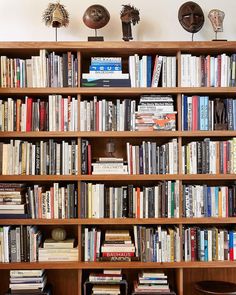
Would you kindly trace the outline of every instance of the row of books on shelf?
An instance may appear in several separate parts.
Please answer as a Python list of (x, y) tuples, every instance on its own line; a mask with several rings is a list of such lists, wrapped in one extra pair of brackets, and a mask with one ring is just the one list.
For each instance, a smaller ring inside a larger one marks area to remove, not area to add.
[[(127, 57), (129, 68), (127, 73), (122, 73), (122, 64), (123, 62), (121, 57), (91, 57), (89, 69), (89, 73), (83, 73), (82, 78), (81, 85), (87, 87), (156, 87), (160, 86), (165, 87), (176, 87), (177, 65), (176, 56), (168, 56), (156, 54), (155, 56), (134, 54)], [(32, 56), (28, 59), (14, 58), (10, 58), (6, 56), (1, 56), (0, 78), (2, 87), (78, 87), (78, 60), (76, 54), (70, 52), (70, 51), (60, 54), (53, 52), (48, 52), (44, 49), (41, 49), (38, 56)], [(236, 85), (235, 71), (236, 55), (235, 53), (229, 55), (223, 53), (216, 55), (205, 55), (195, 56), (191, 54), (181, 54), (181, 86), (186, 87), (224, 87)]]
[[(74, 175), (78, 174), (78, 146), (75, 140), (68, 142), (62, 140), (60, 144), (52, 138), (46, 141), (42, 141), (31, 142), (19, 140), (10, 140), (10, 143), (0, 143), (0, 174), (5, 175)], [(124, 158), (108, 157), (101, 157), (92, 161), (92, 147), (88, 140), (82, 138), (81, 145), (81, 174), (127, 174), (131, 175), (140, 174), (178, 174), (178, 146), (177, 139), (173, 139), (164, 144), (158, 145), (158, 142), (142, 141), (138, 146), (129, 142), (126, 143), (126, 156), (127, 162)], [(194, 141), (182, 146), (182, 174), (235, 174), (236, 169), (235, 156), (236, 142), (235, 138), (225, 141), (213, 141), (206, 137), (203, 141)]]
[[(80, 190), (81, 194), (80, 207), (80, 218), (179, 218), (179, 202), (182, 197), (183, 217), (234, 217), (236, 213), (236, 188), (234, 184), (226, 186), (217, 186), (194, 184), (183, 184), (182, 189), (182, 196), (180, 196), (179, 187), (179, 181), (163, 181), (154, 186), (136, 186), (132, 184), (116, 186), (112, 186), (102, 183), (90, 183), (82, 182)], [(38, 185), (28, 186), (22, 183), (0, 183), (0, 218), (64, 219), (67, 218), (77, 218), (78, 214), (78, 193), (75, 184), (62, 185), (58, 183), (54, 183), (50, 186), (45, 186)]]
[(166, 182), (162, 182), (155, 186), (149, 187), (144, 186), (142, 187), (136, 187), (133, 185), (125, 185), (117, 187), (111, 186), (106, 186), (103, 184), (95, 184), (82, 182), (81, 187), (81, 218), (142, 218), (179, 217), (179, 181), (174, 182), (168, 181)]
[[(127, 99), (111, 101), (104, 99), (98, 100), (96, 95), (93, 100), (84, 100), (80, 102), (80, 131), (149, 131), (168, 130), (172, 131), (176, 130), (176, 111), (174, 111), (174, 104), (173, 97), (169, 95), (141, 95), (138, 105), (136, 100)], [(17, 99), (9, 98), (6, 100), (0, 100), (0, 131), (78, 131), (78, 99), (69, 96), (64, 98), (60, 95), (49, 95), (48, 100), (25, 97), (25, 99)], [(236, 105), (236, 99), (230, 98), (222, 99), (196, 95), (192, 96), (182, 95), (182, 130), (194, 131), (216, 130), (219, 121), (224, 122), (223, 127), (226, 130), (236, 130), (236, 116), (234, 116)], [(217, 109), (220, 102), (222, 110), (222, 115), (217, 113)]]
[(0, 218), (12, 218), (53, 219), (57, 219), (74, 218), (78, 216), (77, 211), (77, 203), (78, 195), (74, 184), (68, 184), (65, 186), (59, 185), (59, 183), (55, 183), (51, 186), (42, 186), (36, 184), (32, 186), (26, 186), (26, 184), (18, 183), (0, 183)]
[(80, 102), (80, 131), (144, 131), (167, 130), (176, 130), (176, 113), (174, 110), (174, 104), (173, 97), (169, 95), (161, 96), (163, 95), (142, 95), (138, 104), (137, 104), (136, 100), (127, 99), (125, 98), (122, 102), (119, 98), (114, 101), (103, 99), (98, 100), (96, 95), (93, 100), (84, 100)]
[(0, 131), (73, 131), (78, 131), (78, 100), (69, 96), (64, 98), (60, 95), (49, 95), (46, 102), (45, 99), (25, 97), (26, 100), (9, 98), (6, 100), (0, 100)]
[(188, 227), (190, 228), (184, 228), (184, 261), (234, 261), (236, 258), (236, 234), (235, 230), (227, 230), (214, 227), (210, 228)]
[(29, 58), (24, 59), (20, 58), (10, 58), (6, 56), (1, 56), (0, 79), (1, 83), (0, 86), (3, 88), (9, 88), (38, 87), (78, 87), (78, 61), (77, 56), (69, 51), (60, 55), (53, 51), (49, 53), (44, 49), (39, 50), (39, 55), (32, 56)]
[(182, 95), (182, 130), (187, 130), (192, 131), (199, 130), (203, 131), (206, 130), (217, 130), (220, 128), (224, 130), (236, 130), (236, 116), (234, 115), (236, 110), (236, 99), (230, 98), (221, 99), (219, 98), (214, 98), (212, 99), (207, 96), (192, 96)]
[(236, 137), (229, 140), (219, 141), (214, 141), (206, 138), (202, 141), (197, 141), (191, 142), (184, 146), (182, 146), (182, 160), (183, 174), (218, 174), (216, 173), (225, 174), (236, 174)]
[(31, 142), (20, 140), (10, 140), (10, 143), (0, 143), (0, 174), (5, 175), (74, 175), (78, 173), (78, 146), (75, 140), (73, 140), (69, 143), (63, 140), (59, 143), (53, 139), (49, 139), (48, 141), (37, 141), (33, 143)]
[[(175, 226), (144, 226), (134, 225), (132, 230), (128, 229), (104, 230), (84, 227), (84, 261), (122, 261), (165, 262), (196, 261), (232, 261), (236, 260), (236, 235), (235, 230), (221, 227), (203, 226), (183, 226), (182, 241), (179, 227)], [(43, 240), (42, 233), (36, 226), (20, 226), (5, 226), (0, 228), (0, 261), (5, 263), (14, 262), (73, 261), (78, 261), (78, 249), (75, 245), (75, 238), (69, 238), (60, 242), (49, 238)], [(183, 247), (183, 256), (181, 256), (181, 250)]]
[(182, 189), (183, 193), (183, 216), (186, 217), (236, 217), (236, 189), (235, 185), (225, 186), (209, 186), (205, 184), (203, 185), (189, 185), (184, 184)]
[(103, 233), (101, 230), (85, 228), (84, 237), (84, 261), (128, 261), (139, 260), (145, 262), (169, 262), (180, 261), (180, 237), (179, 228), (175, 227), (163, 228), (159, 225), (157, 228), (138, 226), (134, 226), (133, 237), (134, 235), (134, 243), (129, 230), (106, 230), (104, 239), (102, 242)]
[(191, 54), (181, 54), (181, 87), (223, 87), (236, 86), (236, 53), (228, 55), (224, 53), (223, 54), (213, 55), (205, 55), (195, 56)]
[(21, 226), (6, 226), (0, 227), (0, 262), (25, 262), (48, 261), (78, 261), (78, 249), (75, 245), (75, 240), (69, 238), (62, 241), (56, 241), (52, 239), (43, 239), (43, 235), (41, 231), (38, 227), (33, 225), (25, 226), (19, 225)]
[[(133, 241), (129, 230), (105, 230), (105, 234), (99, 230), (93, 228), (90, 230), (86, 228), (84, 236), (85, 241), (84, 252), (84, 261), (133, 261), (138, 260), (144, 262), (170, 262), (189, 261), (234, 261), (236, 258), (236, 235), (235, 230), (222, 228), (210, 227), (205, 228), (193, 226), (194, 227), (183, 226), (183, 238), (181, 246), (180, 232), (178, 227), (170, 227), (165, 228), (160, 226), (154, 227), (134, 226), (133, 233)], [(183, 257), (181, 258), (181, 249), (183, 246)], [(105, 238), (102, 240), (103, 234)]]
[(131, 82), (131, 87), (157, 87), (160, 85), (163, 87), (176, 87), (176, 56), (168, 56), (156, 55), (154, 59), (149, 55), (143, 55), (142, 57), (136, 54), (129, 56), (129, 70)]
[(126, 155), (127, 162), (122, 158), (118, 158), (112, 157), (96, 159), (92, 164), (92, 149), (91, 145), (88, 140), (82, 138), (81, 149), (81, 157), (82, 161), (81, 166), (81, 174), (131, 174), (129, 175), (137, 174), (176, 174), (178, 170), (178, 146), (177, 139), (173, 139), (169, 142), (165, 144), (158, 146), (157, 142), (149, 142), (142, 141), (141, 145), (134, 145), (128, 142), (126, 144)]

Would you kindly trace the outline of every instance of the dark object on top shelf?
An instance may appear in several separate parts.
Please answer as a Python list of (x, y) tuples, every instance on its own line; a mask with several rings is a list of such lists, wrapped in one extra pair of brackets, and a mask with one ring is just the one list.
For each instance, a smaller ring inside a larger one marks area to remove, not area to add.
[(215, 111), (214, 115), (215, 125), (215, 130), (227, 130), (226, 115), (225, 107), (224, 102), (224, 101), (219, 98), (216, 98), (214, 103), (215, 105), (214, 107)]
[(103, 36), (97, 36), (97, 29), (99, 29), (105, 26), (106, 26), (110, 19), (110, 15), (108, 11), (104, 6), (100, 5), (93, 5), (89, 7), (88, 7), (85, 12), (83, 16), (83, 21), (86, 26), (90, 28), (95, 30), (95, 36), (93, 37), (88, 37), (88, 41), (104, 41), (104, 40)]
[(236, 293), (236, 284), (230, 282), (220, 281), (198, 281), (200, 282), (196, 282), (194, 288), (200, 293), (198, 294), (225, 295), (235, 295)]
[(203, 26), (204, 22), (204, 16), (203, 12), (201, 8), (197, 3), (190, 1), (188, 1), (181, 5), (179, 9), (178, 16), (179, 21), (182, 27), (187, 31), (191, 33), (192, 33), (192, 42), (193, 40), (193, 35), (199, 31), (200, 31)]
[(138, 23), (140, 21), (139, 10), (134, 7), (135, 6), (127, 5), (122, 5), (123, 7), (121, 11), (120, 16), (122, 22), (122, 26), (123, 38), (121, 38), (125, 41), (128, 41), (133, 39), (132, 34), (131, 23), (134, 25)]

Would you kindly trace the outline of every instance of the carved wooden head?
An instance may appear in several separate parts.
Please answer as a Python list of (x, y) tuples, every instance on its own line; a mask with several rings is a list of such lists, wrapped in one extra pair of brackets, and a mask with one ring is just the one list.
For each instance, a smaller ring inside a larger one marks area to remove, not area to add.
[(180, 8), (178, 14), (178, 18), (181, 25), (185, 30), (191, 33), (197, 33), (202, 27), (204, 23), (204, 16), (203, 12), (201, 8), (197, 3), (191, 1), (184, 3)]
[(103, 27), (108, 23), (110, 19), (110, 15), (108, 11), (104, 6), (100, 5), (93, 5), (89, 7), (88, 7), (85, 12), (83, 16), (83, 21), (87, 27), (94, 29), (99, 29)]

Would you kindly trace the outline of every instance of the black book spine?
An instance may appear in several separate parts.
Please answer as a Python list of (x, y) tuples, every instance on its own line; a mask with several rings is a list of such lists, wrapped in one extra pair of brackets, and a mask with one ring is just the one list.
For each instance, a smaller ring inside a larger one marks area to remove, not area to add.
[(122, 202), (123, 206), (122, 211), (122, 217), (128, 217), (128, 200), (127, 191), (127, 187), (123, 187), (122, 192)]

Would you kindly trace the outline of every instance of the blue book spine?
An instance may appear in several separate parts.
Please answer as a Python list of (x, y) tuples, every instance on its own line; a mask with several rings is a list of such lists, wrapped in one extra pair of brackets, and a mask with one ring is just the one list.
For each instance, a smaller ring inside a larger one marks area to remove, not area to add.
[(233, 231), (229, 231), (229, 251), (230, 253), (233, 249)]
[(205, 128), (204, 130), (209, 130), (209, 98), (207, 95), (204, 100), (205, 112), (204, 116), (205, 122), (204, 124)]
[(151, 87), (152, 74), (151, 69), (152, 71), (152, 58), (151, 56), (147, 56), (147, 87)]
[(122, 69), (121, 65), (119, 64), (98, 64), (100, 65), (96, 64), (91, 64), (89, 68), (90, 71), (121, 71)]
[(207, 213), (208, 217), (211, 217), (212, 213), (211, 210), (212, 212), (211, 208), (212, 210), (211, 205), (211, 197), (212, 199), (211, 192), (211, 187), (207, 187), (207, 205), (208, 205), (207, 209)]
[(204, 185), (203, 188), (203, 194), (204, 210), (204, 217), (208, 217), (208, 189), (206, 185)]
[(204, 117), (205, 109), (205, 98), (202, 96), (200, 96), (199, 99), (199, 116), (200, 130), (205, 130), (205, 121)]
[(188, 114), (187, 99), (187, 97), (185, 94), (183, 97), (183, 119), (182, 117), (183, 123), (183, 130), (188, 130), (188, 122), (187, 118)]
[(206, 230), (204, 230), (204, 261), (208, 261), (208, 231)]

